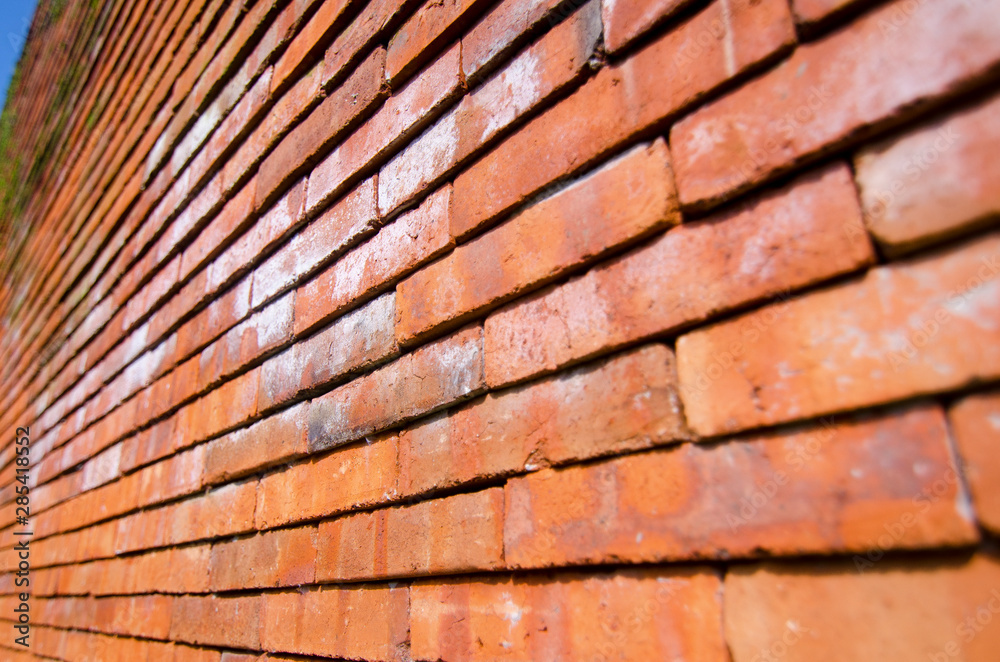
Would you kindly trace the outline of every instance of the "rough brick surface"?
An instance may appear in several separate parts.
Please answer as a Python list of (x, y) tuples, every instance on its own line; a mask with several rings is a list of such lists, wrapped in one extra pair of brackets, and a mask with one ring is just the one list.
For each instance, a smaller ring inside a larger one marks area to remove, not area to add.
[(1000, 454), (1000, 232), (999, 0), (219, 0), (83, 2), (40, 0), (0, 120), (0, 465), (0, 624), (11, 634), (20, 614), (30, 615), (30, 646), (2, 637), (0, 660), (225, 662), (333, 660), (384, 662), (914, 660), (996, 662), (1000, 605)]

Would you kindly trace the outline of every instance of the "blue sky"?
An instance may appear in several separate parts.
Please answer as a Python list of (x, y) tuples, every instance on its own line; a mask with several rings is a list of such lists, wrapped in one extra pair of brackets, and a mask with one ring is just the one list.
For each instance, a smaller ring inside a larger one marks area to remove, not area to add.
[(29, 30), (37, 0), (0, 0), (0, 108), (5, 101), (9, 84)]

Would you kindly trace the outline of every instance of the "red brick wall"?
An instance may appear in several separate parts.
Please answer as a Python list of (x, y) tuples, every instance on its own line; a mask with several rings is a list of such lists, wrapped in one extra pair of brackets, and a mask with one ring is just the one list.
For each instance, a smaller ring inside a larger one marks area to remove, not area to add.
[[(1000, 660), (1000, 265), (1000, 0), (402, 0), (125, 0), (69, 4), (43, 0), (4, 115), (0, 402), (0, 646), (4, 659), (214, 661), (323, 658), (406, 661), (889, 661)], [(30, 536), (30, 649), (14, 643), (20, 588), (16, 545), (27, 525)], [(18, 464), (16, 427), (29, 428), (28, 472)], [(16, 522), (18, 497), (31, 502), (28, 525)]]

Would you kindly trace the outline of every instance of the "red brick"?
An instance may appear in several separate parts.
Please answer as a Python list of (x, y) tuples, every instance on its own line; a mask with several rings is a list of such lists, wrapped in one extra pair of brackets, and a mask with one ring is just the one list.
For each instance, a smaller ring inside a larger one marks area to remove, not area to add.
[[(602, 16), (605, 27), (605, 41), (609, 52), (615, 53), (623, 49), (639, 36), (689, 4), (689, 0), (635, 0), (630, 2), (619, 0), (612, 0), (602, 4)], [(724, 15), (703, 32), (695, 37), (696, 44), (702, 45), (718, 39), (727, 31)]]
[(661, 345), (653, 345), (534, 384), (488, 395), (483, 399), (405, 430), (400, 435), (399, 490), (402, 495), (421, 493), (467, 483), (476, 480), (533, 470), (551, 463), (562, 463), (662, 444), (687, 438), (676, 389), (676, 376), (672, 351)]
[(306, 180), (302, 179), (262, 215), (250, 229), (232, 244), (229, 249), (212, 263), (210, 285), (213, 290), (221, 287), (232, 280), (233, 276), (240, 273), (262, 254), (274, 247), (283, 236), (303, 219), (303, 207), (306, 195)]
[(207, 538), (234, 535), (253, 530), (256, 501), (257, 480), (249, 480), (239, 483), (230, 483), (198, 497), (184, 500), (180, 502), (170, 509), (160, 509), (170, 514), (170, 529), (167, 534), (169, 544), (175, 544)]
[(557, 660), (686, 660), (701, 662), (723, 662), (729, 660), (722, 631), (722, 588), (719, 576), (710, 570), (698, 568), (666, 571), (642, 569), (592, 575), (566, 574), (471, 580), (461, 579), (430, 583), (416, 583), (411, 589), (411, 644), (414, 661), (451, 660), (455, 662)]
[(211, 550), (210, 587), (212, 591), (236, 590), (305, 584), (313, 582), (315, 574), (316, 544), (316, 526), (267, 532), (214, 545)]
[[(1000, 58), (1000, 25), (989, 19), (999, 8), (995, 0), (972, 3), (934, 2), (915, 4), (897, 0), (825, 39), (803, 47), (774, 70), (729, 95), (687, 117), (672, 127), (670, 143), (674, 155), (681, 202), (684, 207), (702, 208), (718, 203), (845, 143), (861, 131), (904, 117), (919, 107), (968, 86), (994, 68)], [(912, 44), (924, 45), (916, 51)]]
[(229, 376), (291, 340), (294, 308), (294, 293), (290, 293), (272, 302), (243, 322), (230, 329), (224, 336), (204, 350), (199, 357), (199, 371), (198, 378), (199, 386), (204, 387), (217, 383), (221, 379)]
[(208, 645), (256, 650), (260, 648), (260, 636), (263, 596), (226, 597), (209, 596), (205, 597), (179, 597), (175, 599), (170, 629), (170, 638), (179, 641)]
[(475, 231), (531, 197), (549, 183), (574, 174), (650, 126), (671, 117), (724, 82), (760, 64), (791, 43), (794, 36), (787, 4), (782, 0), (740, 0), (733, 5), (726, 33), (703, 48), (696, 47), (696, 37), (717, 24), (726, 11), (718, 1), (619, 65), (606, 68), (567, 99), (542, 114), (458, 176), (455, 181), (454, 235), (461, 237)]
[(299, 287), (296, 292), (295, 333), (299, 335), (326, 320), (362, 303), (369, 298), (379, 293), (416, 268), (438, 256), (454, 244), (448, 231), (452, 201), (451, 186), (446, 186), (430, 197), (419, 207), (406, 213), (384, 227), (373, 237), (344, 255), (329, 268), (310, 281)]
[(426, 55), (439, 49), (454, 32), (454, 28), (470, 16), (474, 17), (486, 3), (481, 0), (428, 0), (417, 10), (395, 34), (389, 42), (386, 61), (386, 80), (394, 87), (427, 60)]
[(437, 183), (449, 172), (485, 145), (493, 141), (501, 132), (575, 79), (582, 73), (595, 49), (601, 32), (600, 18), (597, 3), (590, 4), (516, 57), (492, 78), (463, 98), (461, 102), (385, 165), (379, 175), (379, 207), (383, 215), (387, 215)]
[(353, 128), (354, 124), (387, 95), (387, 90), (382, 89), (385, 64), (385, 50), (377, 47), (365, 61), (361, 63), (350, 77), (314, 110), (309, 115), (305, 120), (286, 135), (259, 167), (255, 207), (259, 209), (272, 199), (274, 194), (289, 179), (302, 173), (305, 167), (314, 162), (339, 138)]
[(554, 10), (562, 4), (559, 0), (501, 0), (462, 40), (463, 58), (463, 73), (470, 82), (477, 81), (497, 63), (524, 41), (525, 37), (537, 31), (544, 21), (548, 20), (550, 25), (556, 21), (558, 17)]
[(1000, 471), (1000, 465), (997, 461), (997, 433), (1000, 429), (1000, 395), (993, 392), (968, 396), (951, 407), (949, 417), (957, 448), (975, 505), (977, 518), (983, 526), (995, 533), (1000, 531)]
[(360, 370), (373, 367), (399, 354), (394, 337), (395, 305), (395, 292), (389, 292), (339, 318), (318, 333), (298, 343), (264, 363), (261, 372), (258, 408), (262, 411), (291, 400), (301, 394), (338, 380)]
[(307, 208), (310, 215), (342, 192), (374, 165), (433, 120), (461, 90), (460, 46), (455, 46), (425, 69), (405, 87), (388, 99), (375, 115), (334, 149), (328, 157), (315, 167), (310, 175)]
[(859, 268), (873, 259), (849, 171), (840, 164), (803, 176), (789, 185), (697, 223), (680, 225), (649, 244), (594, 269), (583, 276), (497, 311), (485, 320), (487, 381), (495, 387), (556, 369), (629, 342), (678, 329), (733, 308)]
[(468, 243), (457, 247), (451, 254), (412, 275), (398, 286), (396, 337), (401, 344), (411, 343), (447, 326), (453, 326), (503, 302), (554, 279), (573, 268), (589, 263), (623, 244), (680, 221), (666, 147), (661, 139), (650, 146), (641, 146), (571, 186), (534, 205), (502, 225)]
[(138, 505), (144, 506), (156, 503), (178, 496), (196, 491), (202, 486), (205, 450), (204, 446), (198, 446), (140, 470), (138, 474), (140, 483), (139, 500)]
[(253, 278), (252, 306), (256, 308), (266, 300), (309, 275), (322, 265), (326, 264), (362, 239), (374, 233), (378, 227), (378, 216), (375, 199), (377, 187), (374, 177), (361, 183), (350, 193), (299, 232), (255, 271)]
[(482, 342), (482, 327), (470, 327), (422, 347), (373, 372), (358, 378), (312, 401), (309, 413), (309, 445), (312, 450), (326, 448), (350, 442), (475, 395), (484, 389)]
[(254, 177), (220, 210), (216, 216), (184, 252), (179, 277), (184, 279), (211, 258), (233, 237), (238, 235), (246, 229), (248, 221), (252, 220), (253, 202), (255, 194), (256, 177)]
[(334, 42), (327, 48), (323, 62), (324, 85), (337, 84), (356, 61), (358, 55), (370, 44), (387, 41), (389, 37), (387, 30), (400, 21), (409, 13), (415, 4), (414, 0), (370, 0), (351, 23), (339, 34)]
[(205, 451), (205, 470), (204, 479), (207, 484), (222, 482), (292, 459), (307, 452), (306, 427), (308, 403), (303, 403), (262, 420), (249, 427), (237, 430), (208, 444)]
[(978, 539), (960, 479), (953, 466), (944, 418), (939, 408), (922, 408), (875, 419), (832, 424), (710, 446), (686, 444), (678, 448), (561, 470), (545, 470), (507, 482), (505, 517), (505, 561), (512, 567), (528, 568), (568, 564), (653, 561), (842, 552), (861, 552), (975, 543)]
[(260, 367), (258, 367), (227, 382), (190, 405), (191, 411), (189, 422), (191, 426), (187, 432), (192, 443), (198, 441), (207, 439), (233, 428), (252, 417), (257, 411), (256, 403), (259, 386)]
[[(354, 659), (372, 659), (401, 662), (407, 658), (409, 592), (407, 587), (391, 587), (373, 585), (353, 588), (329, 588), (279, 593), (269, 593), (264, 596), (264, 622), (262, 628), (262, 645), (267, 650)], [(344, 617), (355, 613), (357, 617)]]
[(922, 394), (946, 391), (1000, 376), (1000, 344), (998, 340), (1000, 291), (996, 275), (1000, 272), (1000, 236), (994, 235), (917, 260), (872, 269), (863, 279), (767, 307), (726, 322), (682, 336), (677, 343), (678, 369), (686, 415), (695, 432), (711, 435), (894, 401)]
[[(849, 659), (913, 660), (989, 662), (1000, 648), (1000, 626), (994, 616), (1000, 609), (1000, 563), (992, 556), (978, 555), (932, 561), (911, 560), (887, 561), (859, 573), (853, 564), (846, 561), (807, 566), (770, 564), (741, 566), (728, 571), (725, 582), (725, 631), (734, 662), (779, 658), (790, 661), (828, 662)], [(876, 630), (869, 626), (875, 621), (881, 625)]]
[(273, 93), (283, 87), (286, 81), (301, 69), (302, 64), (309, 61), (319, 50), (319, 46), (334, 34), (346, 9), (352, 4), (352, 0), (324, 0), (313, 15), (281, 56), (275, 66), (271, 82), (271, 92)]
[(866, 223), (885, 252), (894, 254), (933, 242), (992, 220), (1000, 211), (1000, 171), (990, 147), (1000, 141), (1000, 97), (994, 97), (952, 115), (931, 122), (897, 137), (864, 148), (855, 160), (857, 175)]
[(479, 492), (436, 499), (410, 506), (350, 515), (320, 524), (317, 546), (316, 577), (318, 581), (344, 581), (490, 570), (503, 567), (503, 518), (504, 496), (500, 487)]
[(260, 529), (278, 526), (292, 522), (346, 512), (353, 509), (385, 503), (396, 497), (397, 467), (397, 438), (393, 435), (340, 449), (323, 457), (296, 464), (261, 478), (257, 497), (256, 524)]

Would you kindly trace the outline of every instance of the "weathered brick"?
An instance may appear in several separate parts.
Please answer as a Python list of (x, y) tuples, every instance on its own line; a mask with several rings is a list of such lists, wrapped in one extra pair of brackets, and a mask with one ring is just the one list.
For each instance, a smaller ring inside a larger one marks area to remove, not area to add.
[(395, 292), (389, 292), (339, 318), (318, 333), (299, 342), (262, 365), (258, 408), (263, 411), (360, 370), (374, 366), (398, 354), (394, 333), (395, 309)]
[(800, 164), (832, 150), (862, 132), (903, 117), (931, 101), (964, 89), (996, 67), (1000, 57), (1000, 26), (989, 19), (1000, 7), (996, 0), (968, 3), (929, 2), (915, 3), (897, 0), (821, 41), (804, 46), (774, 70), (673, 125), (670, 138), (682, 207), (705, 208), (740, 193)]
[(1000, 396), (995, 392), (967, 396), (951, 407), (949, 417), (956, 444), (964, 469), (964, 474), (972, 494), (978, 519), (982, 525), (993, 532), (1000, 532), (1000, 491), (997, 487), (1000, 483), (1000, 464), (996, 460), (997, 433), (1000, 429)]
[(205, 483), (210, 484), (226, 481), (294, 458), (307, 452), (306, 431), (308, 403), (302, 403), (252, 425), (235, 431), (208, 444), (205, 451)]
[[(630, 44), (633, 40), (687, 5), (690, 0), (636, 0), (630, 1), (613, 0), (602, 3), (602, 17), (605, 28), (605, 42), (610, 53), (618, 52)], [(702, 47), (714, 40), (719, 39), (727, 29), (724, 16), (695, 37), (695, 42)]]
[(294, 74), (300, 71), (304, 62), (308, 62), (312, 56), (319, 52), (319, 47), (338, 27), (346, 9), (351, 6), (353, 0), (324, 0), (320, 4), (315, 13), (290, 43), (275, 65), (271, 83), (271, 93), (281, 88)]
[(259, 209), (266, 205), (285, 182), (302, 173), (305, 168), (316, 161), (338, 138), (348, 133), (356, 122), (386, 96), (387, 91), (383, 89), (383, 78), (385, 65), (385, 49), (377, 48), (360, 64), (351, 76), (289, 133), (280, 142), (260, 166), (257, 177), (258, 181), (255, 206)]
[(490, 570), (503, 567), (503, 489), (492, 488), (479, 492), (430, 500), (415, 505), (350, 515), (320, 524), (317, 546), (316, 575), (318, 581), (344, 581)]
[(483, 362), (483, 328), (476, 326), (461, 330), (443, 339), (426, 345), (373, 372), (358, 378), (312, 401), (309, 413), (309, 447), (314, 450), (347, 443), (475, 395), (484, 389)]
[(1000, 170), (990, 148), (1000, 141), (1000, 97), (993, 98), (890, 139), (864, 148), (855, 159), (857, 176), (866, 223), (885, 252), (892, 254), (924, 245), (991, 220), (1000, 212)]
[(550, 183), (575, 174), (643, 130), (678, 113), (722, 83), (741, 74), (773, 56), (792, 42), (794, 35), (788, 7), (784, 0), (742, 1), (734, 3), (724, 36), (699, 49), (694, 39), (717, 23), (727, 11), (719, 1), (618, 65), (604, 69), (578, 91), (526, 125), (456, 178), (453, 234), (462, 237), (482, 227), (524, 201)]
[(374, 233), (378, 226), (378, 215), (375, 202), (376, 190), (375, 177), (358, 184), (354, 190), (292, 237), (290, 241), (255, 270), (253, 277), (252, 304), (255, 308), (268, 299), (300, 281), (362, 239)]
[[(242, 482), (230, 483), (197, 497), (184, 500), (168, 508), (139, 513), (141, 519), (162, 517), (166, 514), (170, 515), (169, 531), (165, 533), (168, 543), (175, 544), (213, 537), (233, 535), (253, 530), (256, 501), (257, 480), (248, 480)], [(126, 531), (133, 526), (123, 519), (126, 525)]]
[(170, 623), (170, 639), (192, 643), (254, 650), (260, 648), (260, 632), (264, 597), (258, 596), (226, 597), (207, 596), (203, 597), (179, 597), (174, 600), (172, 617)]
[(565, 23), (557, 27), (516, 57), (494, 76), (464, 97), (458, 105), (443, 116), (384, 166), (379, 173), (379, 209), (385, 216), (407, 203), (416, 195), (437, 184), (445, 175), (501, 134), (505, 129), (581, 75), (597, 44), (601, 31), (598, 3), (591, 2)]
[(438, 49), (454, 31), (456, 24), (470, 16), (475, 16), (483, 5), (488, 4), (480, 0), (447, 0), (443, 2), (429, 0), (420, 7), (395, 34), (389, 42), (386, 61), (386, 80), (394, 86), (404, 79), (426, 60), (426, 54), (431, 53)]
[(777, 304), (681, 337), (677, 342), (678, 369), (686, 415), (694, 431), (711, 435), (889, 402), (924, 394), (951, 390), (1000, 376), (999, 309), (1000, 237), (994, 234), (932, 256), (873, 269), (863, 279)]
[(314, 168), (310, 175), (307, 208), (310, 215), (339, 194), (374, 164), (428, 124), (461, 90), (460, 46), (457, 45), (426, 68), (404, 88), (388, 99), (376, 114), (335, 148), (333, 152)]
[(210, 567), (210, 587), (212, 591), (239, 590), (254, 588), (308, 584), (313, 582), (315, 575), (316, 543), (316, 527), (299, 528), (265, 532), (252, 536), (212, 545)]
[(454, 244), (449, 234), (450, 212), (452, 203), (451, 186), (446, 186), (426, 200), (419, 208), (409, 211), (381, 229), (376, 235), (344, 255), (328, 269), (296, 290), (295, 330), (298, 335), (379, 293), (416, 268), (438, 256)]
[(509, 577), (414, 584), (411, 590), (411, 647), (414, 660), (448, 660), (473, 662), (502, 659), (510, 661), (592, 659), (611, 661), (640, 660), (688, 660), (700, 662), (722, 662), (729, 659), (722, 631), (722, 585), (717, 573), (703, 569), (686, 569), (667, 572), (656, 570), (629, 570), (597, 575), (563, 574), (527, 578)]
[(656, 561), (840, 552), (865, 552), (974, 543), (978, 539), (961, 482), (952, 461), (944, 417), (938, 408), (919, 408), (874, 419), (842, 422), (711, 446), (686, 444), (678, 448), (561, 470), (545, 470), (507, 482), (505, 516), (505, 561), (510, 567), (525, 568), (567, 564)]
[(463, 56), (463, 73), (470, 82), (477, 81), (484, 75), (498, 62), (524, 41), (527, 36), (538, 31), (543, 22), (553, 23), (560, 17), (554, 10), (562, 4), (559, 0), (503, 0), (493, 7), (462, 40)]
[(541, 292), (489, 315), (485, 323), (487, 381), (495, 387), (554, 370), (635, 340), (675, 330), (761, 298), (774, 296), (867, 265), (873, 258), (849, 172), (843, 165), (835, 165), (797, 179), (788, 185), (702, 221), (676, 227), (654, 241), (562, 285)]
[[(263, 647), (267, 650), (355, 659), (372, 659), (401, 662), (407, 658), (409, 588), (368, 585), (355, 588), (334, 587), (304, 591), (269, 593), (264, 596), (264, 619), (261, 635)], [(344, 618), (344, 614), (354, 614), (358, 617)]]
[(324, 85), (329, 86), (337, 83), (356, 61), (359, 54), (377, 40), (383, 43), (389, 38), (388, 30), (401, 21), (410, 13), (416, 4), (415, 0), (369, 0), (347, 28), (342, 31), (327, 49), (323, 61), (323, 71)]
[(396, 336), (399, 343), (411, 343), (446, 326), (454, 326), (476, 314), (556, 278), (568, 270), (587, 263), (624, 244), (680, 221), (666, 147), (662, 140), (636, 149), (564, 190), (536, 204), (495, 229), (456, 249), (449, 255), (412, 275), (398, 286)]
[(548, 464), (591, 458), (685, 439), (687, 435), (676, 391), (676, 376), (672, 351), (661, 345), (653, 345), (537, 383), (497, 393), (404, 430), (400, 435), (399, 490), (402, 495), (423, 493), (481, 479), (532, 470)]
[(346, 512), (353, 509), (385, 503), (396, 496), (397, 470), (397, 439), (393, 434), (340, 449), (323, 457), (295, 464), (261, 478), (258, 491), (256, 513), (256, 524), (259, 529), (269, 528), (297, 521)]
[(808, 26), (812, 26), (826, 21), (855, 5), (863, 7), (869, 4), (863, 0), (792, 0), (791, 5), (797, 24)]
[[(728, 571), (725, 582), (725, 631), (734, 662), (779, 658), (791, 661), (827, 662), (846, 659), (929, 660), (936, 662), (954, 660), (991, 661), (1000, 647), (1000, 627), (995, 617), (1000, 610), (1000, 564), (995, 557), (979, 554), (972, 557), (954, 557), (936, 561), (886, 560), (861, 572), (849, 560), (809, 566), (769, 564), (741, 566)], [(870, 628), (875, 620), (889, 630)]]

